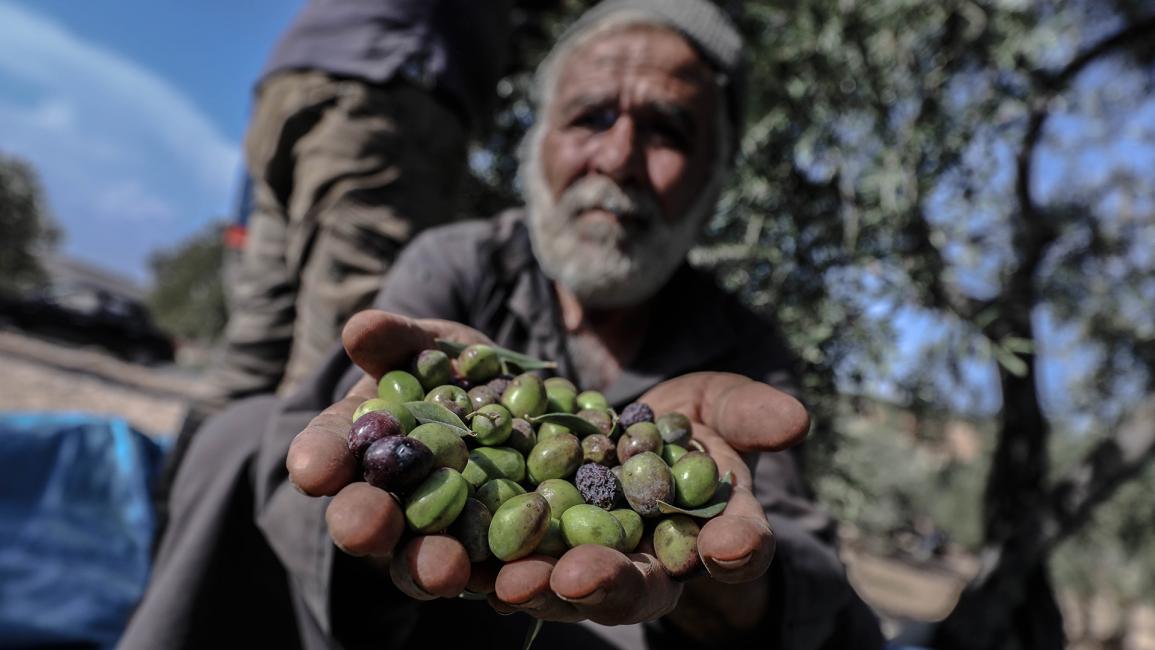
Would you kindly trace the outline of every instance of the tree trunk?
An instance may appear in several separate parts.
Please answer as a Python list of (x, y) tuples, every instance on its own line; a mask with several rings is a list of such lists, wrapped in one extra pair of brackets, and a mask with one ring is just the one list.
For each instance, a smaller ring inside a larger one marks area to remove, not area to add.
[[(1013, 639), (1017, 647), (1044, 650), (1062, 650), (1064, 642), (1062, 621), (1049, 580), (1044, 555), (1035, 552), (1037, 545), (1022, 537), (1025, 531), (1038, 530), (1047, 502), (1045, 479), (1048, 467), (1047, 445), (1049, 428), (1041, 412), (1034, 384), (1034, 358), (1027, 357), (1027, 373), (1020, 377), (1001, 370), (1003, 397), (1002, 420), (984, 497), (985, 541), (980, 557), (980, 571), (961, 596), (958, 604), (936, 631), (935, 647), (945, 650), (1002, 650)], [(1016, 336), (1031, 335), (1028, 317), (1018, 320)]]

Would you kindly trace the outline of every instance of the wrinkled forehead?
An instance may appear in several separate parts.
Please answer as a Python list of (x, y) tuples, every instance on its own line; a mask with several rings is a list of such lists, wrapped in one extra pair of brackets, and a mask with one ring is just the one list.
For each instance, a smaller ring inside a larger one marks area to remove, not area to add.
[(588, 86), (618, 86), (628, 83), (639, 84), (687, 98), (716, 94), (718, 87), (714, 70), (682, 35), (671, 29), (656, 24), (624, 24), (615, 26), (580, 37), (570, 54), (560, 62), (559, 76), (553, 90), (555, 98), (585, 92)]

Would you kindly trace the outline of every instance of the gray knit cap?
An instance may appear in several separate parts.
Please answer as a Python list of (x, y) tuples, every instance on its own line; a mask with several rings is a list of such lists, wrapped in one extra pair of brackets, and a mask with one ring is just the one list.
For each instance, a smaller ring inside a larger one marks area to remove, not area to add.
[(564, 32), (559, 41), (559, 45), (595, 27), (608, 17), (621, 13), (637, 14), (669, 27), (682, 34), (720, 75), (720, 82), (724, 87), (732, 128), (733, 152), (737, 151), (744, 125), (745, 81), (745, 63), (742, 38), (724, 12), (709, 0), (604, 0), (586, 12)]

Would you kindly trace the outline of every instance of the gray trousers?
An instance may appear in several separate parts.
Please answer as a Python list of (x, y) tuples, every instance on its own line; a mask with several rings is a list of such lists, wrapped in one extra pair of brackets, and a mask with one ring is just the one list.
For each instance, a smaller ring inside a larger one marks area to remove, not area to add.
[(235, 274), (224, 348), (210, 376), (210, 397), (217, 402), (269, 391), (286, 393), (316, 366), (338, 339), (345, 320), (368, 305), (399, 251), (420, 229), (451, 221), (466, 162), (467, 132), (461, 118), (429, 92), (403, 82), (376, 85), (314, 71), (276, 73), (263, 83), (246, 137), (245, 152), (254, 194), (245, 249)]

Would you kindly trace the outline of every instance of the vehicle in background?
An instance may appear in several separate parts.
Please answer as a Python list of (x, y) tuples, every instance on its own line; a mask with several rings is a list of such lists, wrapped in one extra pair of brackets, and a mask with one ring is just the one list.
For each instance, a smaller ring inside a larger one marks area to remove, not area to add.
[(0, 325), (14, 327), (35, 336), (100, 347), (127, 361), (151, 365), (172, 362), (176, 354), (173, 339), (154, 324), (144, 303), (144, 293), (129, 281), (77, 260), (56, 257), (48, 266), (51, 282), (44, 288), (19, 294), (0, 294)]

